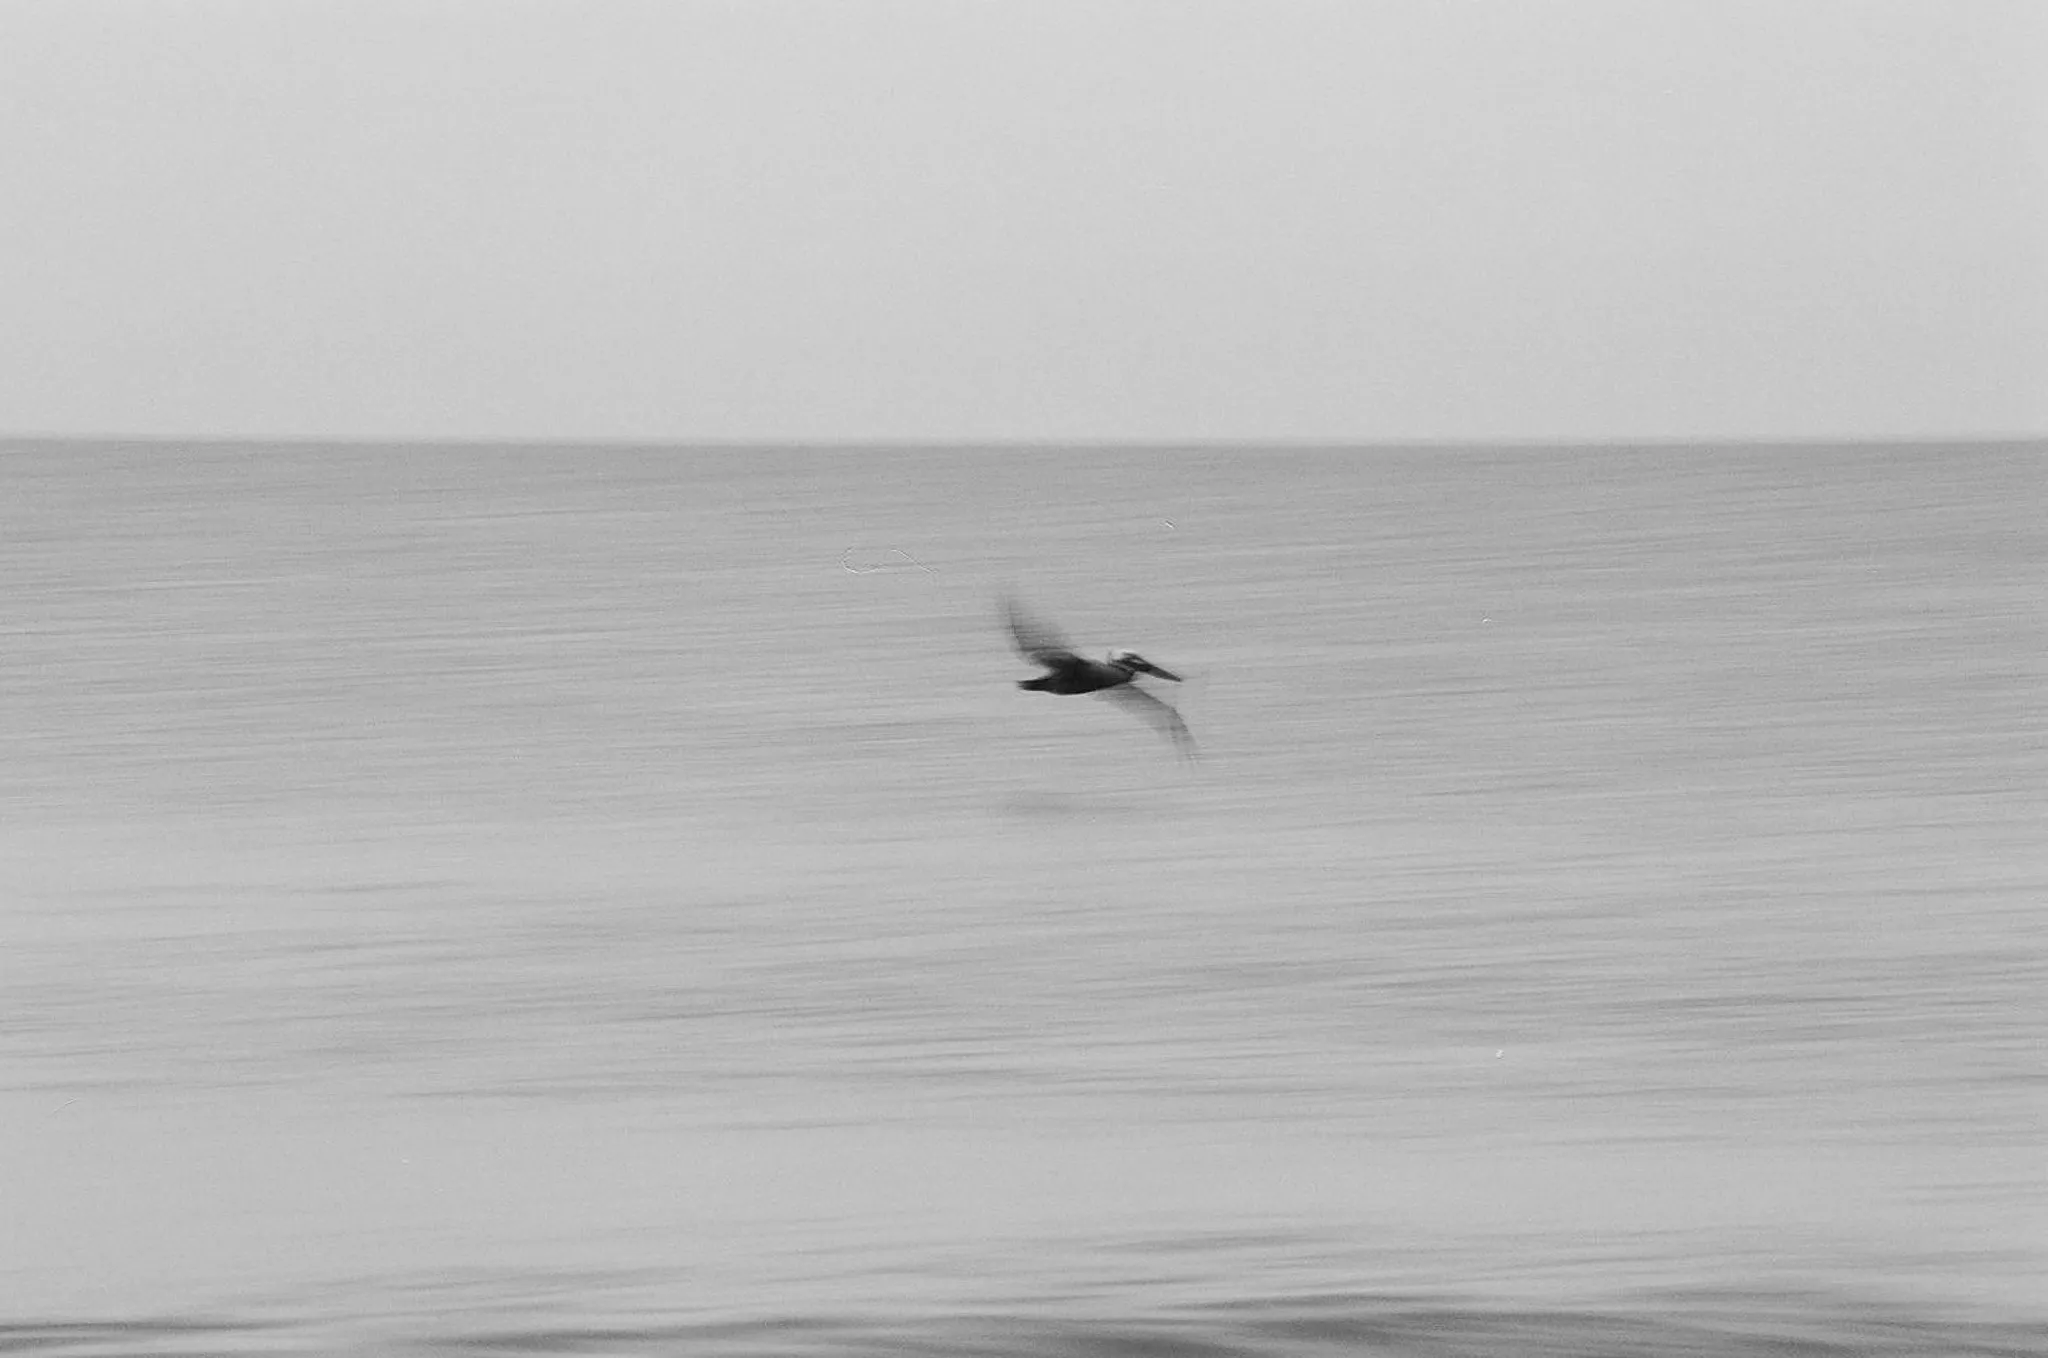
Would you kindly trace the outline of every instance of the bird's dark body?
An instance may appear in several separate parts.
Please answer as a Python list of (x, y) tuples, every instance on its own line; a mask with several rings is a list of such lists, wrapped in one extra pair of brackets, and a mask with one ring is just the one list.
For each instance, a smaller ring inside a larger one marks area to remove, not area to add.
[(1046, 674), (1037, 678), (1017, 682), (1020, 689), (1066, 695), (1091, 693), (1131, 683), (1134, 677), (1131, 671), (1107, 663), (1090, 661), (1075, 657), (1063, 664), (1053, 664)]

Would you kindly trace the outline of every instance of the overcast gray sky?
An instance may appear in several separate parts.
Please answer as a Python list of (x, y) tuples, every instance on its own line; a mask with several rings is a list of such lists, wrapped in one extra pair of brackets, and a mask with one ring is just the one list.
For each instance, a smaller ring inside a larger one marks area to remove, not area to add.
[(1926, 436), (2048, 432), (2048, 7), (2037, 0), (566, 0), (59, 0), (0, 0), (0, 433), (639, 439), (1318, 439)]

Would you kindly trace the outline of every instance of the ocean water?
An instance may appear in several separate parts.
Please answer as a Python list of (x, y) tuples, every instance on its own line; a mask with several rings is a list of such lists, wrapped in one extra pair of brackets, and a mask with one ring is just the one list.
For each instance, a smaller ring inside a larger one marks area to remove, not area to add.
[[(2037, 446), (1586, 450), (739, 450), (64, 446), (0, 445), (0, 1347), (17, 1354), (1307, 1354), (2048, 1354), (2048, 448)], [(1011, 588), (1091, 650), (1130, 645), (1187, 680), (1163, 684), (1204, 748), (1193, 767), (1113, 705), (1020, 692), (994, 601)]]

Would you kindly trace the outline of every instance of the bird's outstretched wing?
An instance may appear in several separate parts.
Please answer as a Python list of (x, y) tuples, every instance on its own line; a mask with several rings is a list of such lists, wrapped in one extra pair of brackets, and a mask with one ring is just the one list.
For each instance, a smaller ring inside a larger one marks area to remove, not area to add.
[(1101, 696), (1116, 701), (1172, 740), (1182, 758), (1192, 760), (1197, 757), (1195, 742), (1181, 717), (1174, 707), (1134, 684), (1126, 684), (1101, 691)]
[(1079, 658), (1057, 628), (1025, 612), (1013, 597), (1005, 595), (1002, 601), (1005, 620), (1014, 647), (1023, 658), (1051, 669), (1061, 669), (1079, 662)]

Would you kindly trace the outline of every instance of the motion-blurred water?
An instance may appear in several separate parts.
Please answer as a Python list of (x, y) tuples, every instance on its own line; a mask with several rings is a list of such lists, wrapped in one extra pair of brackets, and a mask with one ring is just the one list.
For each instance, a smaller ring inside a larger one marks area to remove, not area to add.
[[(0, 995), (0, 1346), (15, 1352), (1474, 1353), (2048, 1352), (2048, 803), (2047, 450), (2037, 447), (1348, 453), (267, 449), (15, 446), (0, 449)], [(1020, 692), (993, 601), (1011, 586), (1091, 651), (1127, 644), (1189, 679), (1166, 686), (1205, 748), (1193, 769), (1113, 705)]]

